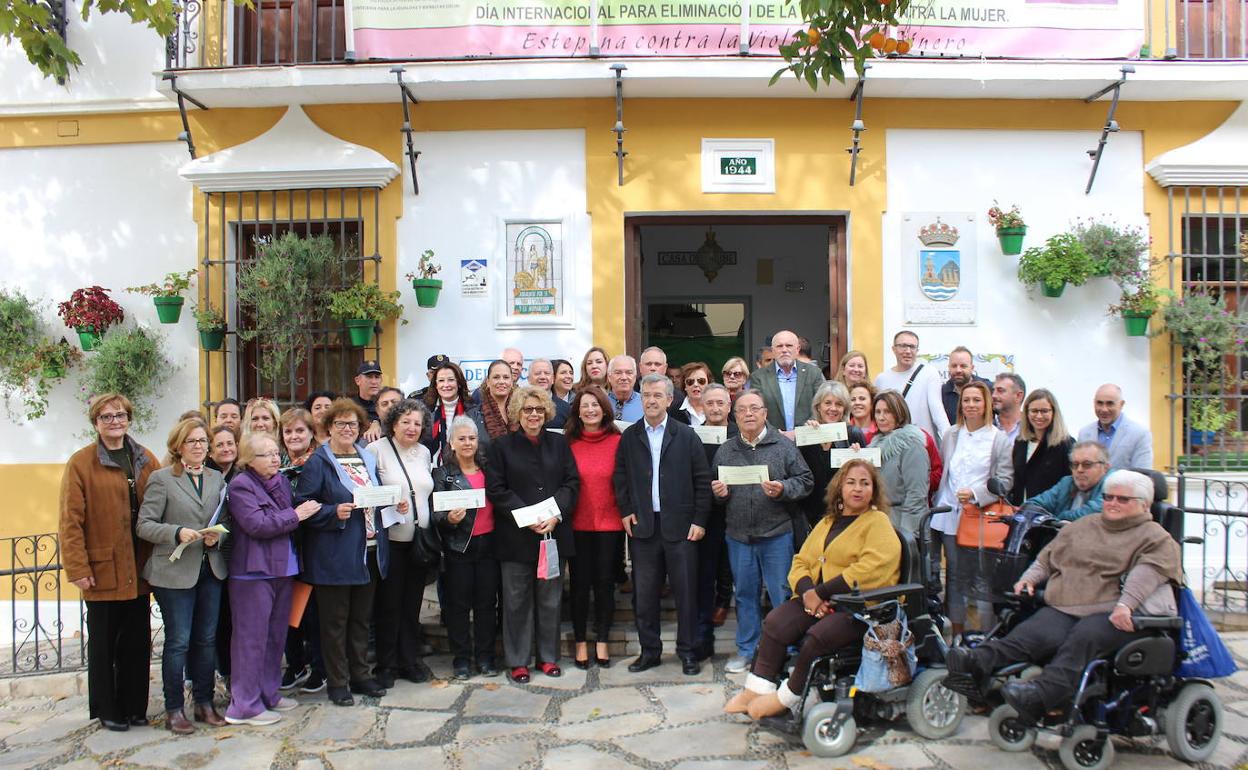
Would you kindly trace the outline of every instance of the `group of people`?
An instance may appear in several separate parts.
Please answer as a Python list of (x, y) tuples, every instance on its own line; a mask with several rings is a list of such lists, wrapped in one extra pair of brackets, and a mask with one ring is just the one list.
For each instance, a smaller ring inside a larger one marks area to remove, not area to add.
[[(575, 666), (608, 666), (616, 593), (629, 577), (641, 651), (628, 670), (642, 672), (661, 661), (660, 602), (668, 589), (677, 607), (676, 653), (685, 674), (695, 675), (714, 649), (714, 635), (730, 601), (737, 607), (736, 653), (725, 666), (753, 684), (732, 710), (767, 713), (789, 706), (798, 688), (775, 688), (787, 647), (806, 638), (794, 677), (803, 676), (814, 654), (863, 633), (857, 621), (829, 611), (829, 597), (855, 584), (864, 589), (897, 581), (897, 529), (914, 532), (933, 505), (953, 510), (933, 517), (934, 559), (943, 556), (949, 577), (945, 599), (955, 635), (967, 625), (967, 586), (959, 584), (955, 538), (961, 507), (995, 501), (991, 487), (1071, 521), (1100, 511), (1109, 468), (1152, 466), (1148, 431), (1124, 416), (1120, 389), (1102, 385), (1093, 399), (1097, 420), (1072, 437), (1050, 390), (1028, 391), (1017, 373), (979, 379), (967, 348), (951, 351), (947, 381), (918, 359), (918, 336), (903, 330), (892, 341), (897, 363), (872, 380), (866, 355), (850, 351), (830, 379), (812, 362), (797, 334), (780, 330), (751, 365), (737, 356), (715, 371), (702, 361), (671, 368), (663, 350), (649, 347), (636, 359), (592, 347), (580, 360), (534, 359), (511, 347), (489, 365), (476, 391), (448, 355), (428, 358), (428, 386), (410, 394), (385, 386), (377, 361), (362, 363), (351, 394), (316, 392), (284, 411), (267, 399), (216, 402), (209, 417), (191, 410), (170, 430), (163, 462), (128, 434), (133, 408), (122, 394), (96, 395), (87, 414), (98, 439), (71, 456), (62, 485), (61, 545), (66, 574), (86, 598), (91, 716), (114, 731), (146, 723), (149, 591), (154, 594), (166, 626), (162, 669), (168, 729), (189, 734), (200, 724), (272, 724), (298, 705), (293, 693), (327, 691), (331, 703), (350, 706), (354, 694), (381, 698), (397, 679), (430, 680), (420, 622), (426, 587), (435, 583), (457, 679), (506, 673), (516, 683), (560, 675), (560, 624), (564, 571), (569, 573)], [(223, 715), (212, 703), (217, 672), (228, 678), (231, 700)], [(397, 501), (358, 503), (378, 487), (398, 487)], [(183, 681), (192, 681), (193, 711), (187, 718)], [(878, 467), (852, 453), (878, 448)], [(802, 431), (838, 422), (843, 431)], [(979, 623), (989, 622), (991, 606), (979, 608)]]

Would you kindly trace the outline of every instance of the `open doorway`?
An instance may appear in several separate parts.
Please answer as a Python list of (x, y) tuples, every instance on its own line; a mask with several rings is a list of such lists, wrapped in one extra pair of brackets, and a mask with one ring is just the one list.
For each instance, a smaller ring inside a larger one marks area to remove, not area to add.
[(650, 344), (664, 348), (672, 365), (704, 360), (716, 374), (729, 357), (740, 354), (753, 366), (756, 352), (778, 329), (787, 328), (810, 340), (813, 358), (819, 366), (836, 365), (846, 348), (845, 330), (847, 317), (844, 217), (836, 216), (778, 216), (774, 215), (672, 216), (626, 217), (626, 347), (635, 355)]

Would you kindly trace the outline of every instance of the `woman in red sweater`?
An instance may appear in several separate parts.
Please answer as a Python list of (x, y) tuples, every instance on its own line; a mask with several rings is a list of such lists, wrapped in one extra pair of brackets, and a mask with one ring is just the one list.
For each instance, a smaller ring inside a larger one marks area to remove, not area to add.
[(571, 561), (572, 619), (576, 647), (573, 660), (578, 668), (585, 669), (589, 666), (587, 631), (591, 588), (593, 597), (597, 663), (605, 669), (610, 663), (607, 641), (614, 609), (614, 589), (617, 554), (622, 551), (624, 534), (613, 486), (616, 452), (622, 435), (611, 418), (612, 407), (604, 390), (595, 384), (578, 391), (573, 401), (564, 430), (581, 478), (581, 488), (572, 520), (575, 554)]

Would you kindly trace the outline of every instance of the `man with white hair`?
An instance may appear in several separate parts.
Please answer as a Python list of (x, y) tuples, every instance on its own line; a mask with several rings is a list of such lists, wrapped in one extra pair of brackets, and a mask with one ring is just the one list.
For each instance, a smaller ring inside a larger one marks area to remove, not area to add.
[(771, 337), (771, 348), (775, 357), (774, 366), (756, 369), (749, 378), (749, 390), (760, 395), (766, 408), (770, 425), (791, 437), (796, 426), (805, 424), (811, 417), (811, 403), (816, 390), (825, 381), (822, 372), (813, 364), (800, 361), (798, 355), (800, 344), (798, 335), (788, 330), (780, 330)]
[(608, 363), (607, 380), (611, 388), (607, 394), (614, 411), (613, 420), (633, 423), (641, 419), (643, 415), (641, 394), (633, 389), (637, 379), (637, 364), (630, 355), (616, 355)]
[[(532, 361), (529, 367), (528, 382), (532, 386), (542, 388), (548, 392), (552, 392), (554, 377), (554, 370), (553, 363), (547, 358), (537, 358)], [(553, 392), (552, 397), (555, 406), (556, 414), (547, 424), (546, 428), (562, 429), (570, 413), (570, 403), (560, 398), (553, 398)]]
[[(640, 380), (650, 374), (668, 375), (669, 364), (666, 352), (656, 346), (651, 346), (643, 350), (637, 362), (638, 366), (638, 372), (634, 389), (640, 391)], [(673, 380), (673, 400), (667, 414), (680, 422), (688, 423), (687, 413), (680, 410), (679, 406), (684, 403), (685, 395), (679, 386)]]
[(1070, 521), (1101, 511), (1104, 480), (1109, 469), (1108, 456), (1103, 446), (1095, 441), (1081, 441), (1072, 446), (1070, 462), (1071, 475), (1062, 477), (1057, 484), (1027, 501), (1027, 505), (1042, 508), (1058, 519)]
[(1097, 440), (1108, 450), (1110, 468), (1153, 468), (1152, 434), (1148, 429), (1126, 417), (1122, 411), (1125, 403), (1120, 386), (1107, 382), (1098, 388), (1094, 397), (1094, 410), (1098, 421), (1082, 427), (1078, 435), (1079, 441)]

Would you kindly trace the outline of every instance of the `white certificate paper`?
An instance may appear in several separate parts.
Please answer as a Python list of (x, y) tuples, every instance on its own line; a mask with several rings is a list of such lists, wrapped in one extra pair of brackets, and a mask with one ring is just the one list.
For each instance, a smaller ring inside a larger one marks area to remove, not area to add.
[(512, 515), (518, 527), (527, 527), (540, 524), (550, 518), (559, 516), (560, 512), (554, 498), (550, 497), (536, 504), (512, 510)]
[(838, 468), (851, 459), (858, 459), (867, 460), (877, 467), (881, 467), (881, 450), (877, 446), (876, 448), (863, 448), (858, 450), (848, 449), (833, 449), (829, 450), (831, 467)]
[(698, 426), (692, 426), (694, 431), (704, 444), (719, 445), (725, 443), (727, 436), (727, 426), (720, 426), (700, 425)]
[(413, 520), (411, 511), (406, 515), (399, 513), (396, 506), (387, 506), (380, 509), (381, 519), (383, 528), (388, 528), (397, 524), (405, 524), (412, 523)]
[(718, 468), (718, 480), (728, 485), (745, 485), (758, 484), (764, 481), (769, 481), (769, 475), (768, 466), (764, 465), (734, 466), (721, 465)]
[(396, 505), (402, 500), (402, 487), (398, 485), (383, 485), (377, 486), (355, 487), (353, 494), (353, 506), (357, 508), (380, 507)]
[[(180, 559), (186, 549), (191, 543), (200, 542), (197, 540), (180, 543), (173, 551), (168, 558), (171, 563)], [(214, 531), (218, 536), (228, 534), (228, 530), (225, 526), (218, 523), (197, 531), (201, 536)]]
[(629, 427), (634, 424), (634, 423), (623, 420), (615, 420), (614, 423), (617, 429), (622, 433)]
[(826, 423), (813, 427), (804, 425), (795, 427), (795, 441), (798, 446), (814, 445), (847, 440), (848, 436), (846, 423), (842, 422)]
[(433, 511), (447, 511), (459, 509), (475, 509), (484, 507), (486, 498), (485, 489), (471, 489), (467, 490), (456, 490), (433, 492)]

